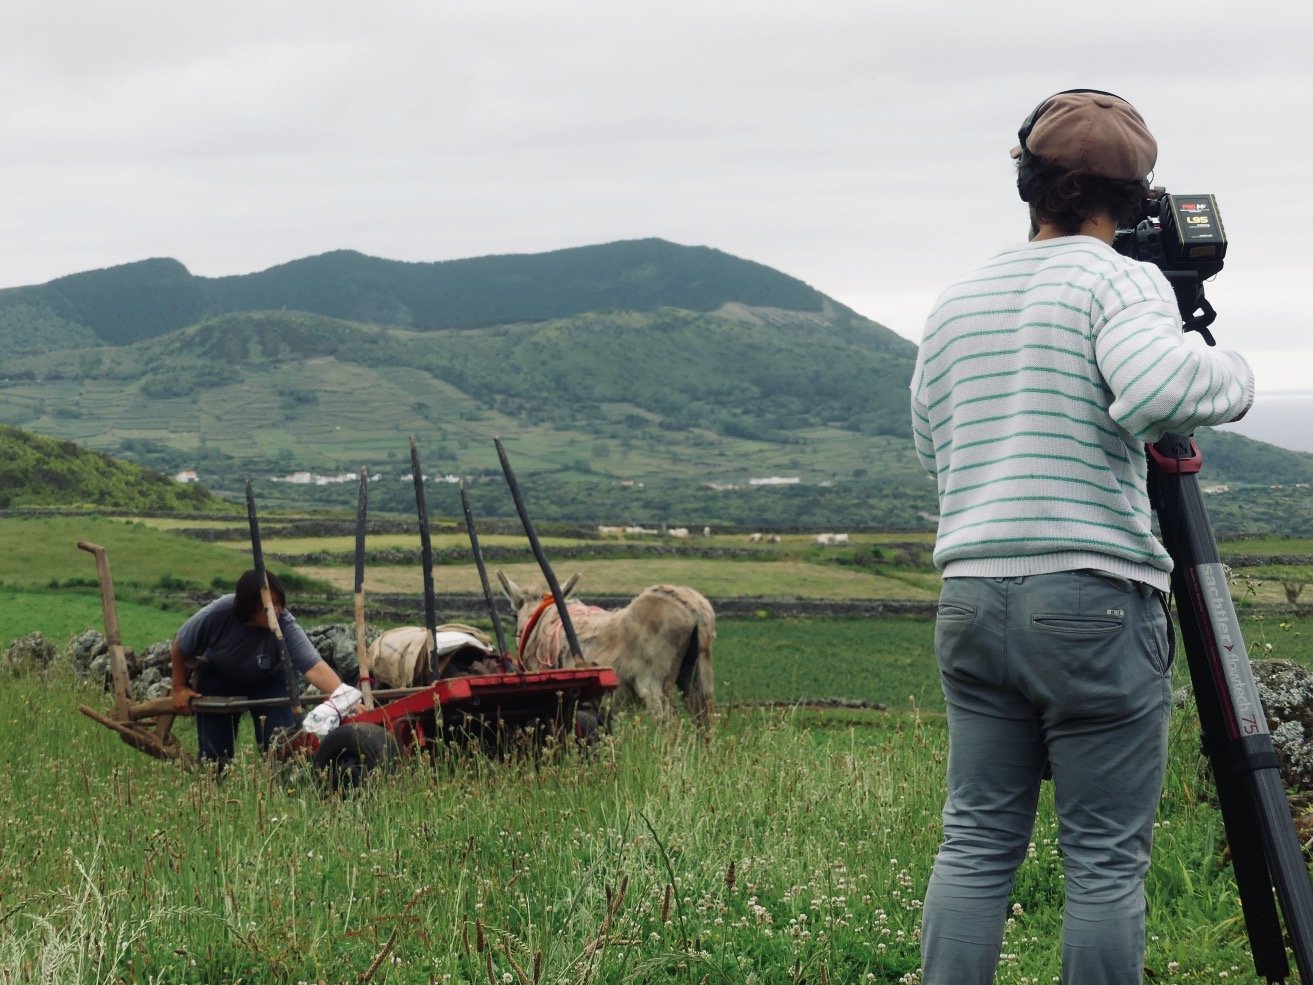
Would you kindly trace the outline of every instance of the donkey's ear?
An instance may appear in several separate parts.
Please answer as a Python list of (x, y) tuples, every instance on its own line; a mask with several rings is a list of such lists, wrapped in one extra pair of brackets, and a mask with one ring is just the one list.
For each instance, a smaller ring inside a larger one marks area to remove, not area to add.
[(502, 586), (503, 590), (512, 603), (518, 605), (522, 597), (522, 591), (504, 572), (498, 569), (496, 575)]

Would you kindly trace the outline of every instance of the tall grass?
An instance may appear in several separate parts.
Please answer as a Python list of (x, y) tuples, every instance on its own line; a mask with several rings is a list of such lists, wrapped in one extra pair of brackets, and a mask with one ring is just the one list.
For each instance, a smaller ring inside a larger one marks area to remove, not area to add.
[[(244, 729), (238, 761), (218, 783), (143, 757), (74, 712), (76, 704), (104, 699), (60, 676), (5, 679), (10, 698), (0, 715), (0, 756), (8, 764), (9, 792), (0, 814), (0, 982), (193, 983), (389, 982), (394, 983), (915, 982), (921, 901), (936, 843), (946, 741), (941, 721), (914, 713), (878, 716), (823, 729), (802, 711), (735, 711), (723, 717), (708, 744), (681, 720), (665, 727), (630, 717), (589, 753), (551, 746), (542, 757), (493, 761), (452, 747), (433, 758), (415, 757), (347, 799), (324, 797), (304, 770), (266, 768)], [(1220, 858), (1219, 823), (1200, 777), (1197, 727), (1188, 709), (1174, 720), (1170, 768), (1150, 881), (1149, 968), (1156, 981), (1248, 980), (1250, 968), (1233, 880)], [(1062, 877), (1051, 805), (1045, 799), (1031, 855), (1018, 877), (1000, 982), (1048, 982), (1057, 970)]]
[[(929, 622), (920, 619), (721, 619), (715, 653), (720, 718), (712, 742), (704, 744), (681, 720), (666, 728), (623, 717), (614, 735), (586, 754), (554, 746), (544, 756), (495, 762), (457, 749), (414, 759), (347, 800), (324, 797), (305, 769), (270, 769), (257, 758), (244, 722), (238, 761), (219, 783), (146, 758), (76, 712), (79, 702), (104, 707), (105, 697), (57, 671), (46, 677), (0, 675), (0, 759), (7, 773), (0, 805), (0, 983), (505, 983), (916, 982), (921, 897), (938, 837), (945, 743)], [(1171, 757), (1149, 880), (1148, 974), (1157, 982), (1253, 981), (1234, 882), (1223, 860), (1222, 829), (1199, 756), (1197, 720), (1186, 708), (1173, 718)], [(57, 560), (29, 549), (20, 585), (7, 564), (0, 594), (0, 644), (38, 628), (56, 643), (101, 621), (92, 560), (73, 545), (82, 536), (110, 546), (125, 644), (138, 647), (167, 637), (185, 615), (149, 603), (149, 587), (164, 575), (207, 583), (235, 553), (122, 522), (5, 521), (0, 532), (16, 552), (26, 536), (68, 548)], [(1046, 791), (1030, 857), (1017, 877), (999, 982), (1050, 982), (1057, 975), (1063, 877), (1052, 807)], [(1241, 588), (1242, 626), (1253, 653), (1311, 662), (1308, 619), (1249, 612)], [(751, 706), (824, 698), (884, 703), (894, 711), (825, 713)], [(186, 720), (176, 730), (190, 748), (195, 734)]]
[(933, 650), (933, 624), (930, 620), (905, 617), (853, 618), (801, 618), (720, 619), (714, 653), (717, 701), (725, 704), (830, 700), (862, 702), (900, 709), (944, 709)]
[[(588, 754), (551, 750), (541, 759), (500, 762), (450, 749), (433, 761), (417, 758), (349, 800), (325, 799), (302, 773), (270, 774), (249, 750), (218, 784), (144, 758), (72, 712), (82, 694), (68, 682), (48, 681), (42, 693), (28, 686), (0, 723), (5, 761), (22, 763), (5, 815), (3, 962), (26, 982), (57, 971), (67, 981), (349, 981), (370, 971), (377, 981), (516, 981), (539, 961), (544, 982), (686, 981), (811, 980), (823, 965), (836, 982), (913, 967), (916, 908), (906, 887), (924, 877), (913, 861), (933, 848), (932, 824), (917, 822), (919, 848), (902, 853), (908, 795), (933, 787), (934, 756), (906, 762), (893, 752), (910, 744), (935, 749), (943, 739), (915, 718), (831, 735), (812, 735), (796, 714), (738, 714), (708, 747), (680, 723), (668, 730), (626, 718), (615, 735)], [(76, 939), (100, 962), (75, 967), (60, 957)], [(893, 958), (874, 949), (882, 936), (903, 940)]]

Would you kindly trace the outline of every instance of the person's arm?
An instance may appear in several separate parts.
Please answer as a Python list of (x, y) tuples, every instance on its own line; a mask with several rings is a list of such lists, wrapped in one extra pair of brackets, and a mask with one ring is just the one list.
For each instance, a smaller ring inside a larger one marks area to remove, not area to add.
[(331, 695), (343, 683), (339, 676), (327, 662), (322, 659), (311, 667), (303, 672), (306, 681), (323, 693)]
[(1109, 283), (1121, 297), (1139, 297), (1144, 299), (1115, 309), (1111, 296), (1106, 297), (1111, 315), (1098, 331), (1095, 348), (1097, 363), (1115, 398), (1108, 412), (1125, 430), (1144, 442), (1154, 442), (1167, 432), (1190, 434), (1197, 428), (1228, 423), (1242, 418), (1252, 404), (1255, 386), (1253, 371), (1238, 352), (1205, 346), (1181, 334), (1179, 314), (1170, 288), (1156, 268), (1146, 267)]
[(938, 466), (934, 451), (932, 429), (927, 409), (914, 395), (911, 402), (912, 433), (915, 451), (922, 466), (931, 477), (938, 478)]
[(923, 356), (920, 351), (910, 386), (911, 427), (915, 451), (922, 466), (930, 476), (938, 478), (938, 465), (935, 453), (932, 426), (929, 419), (929, 412), (921, 398), (921, 383), (923, 372), (921, 361)]
[(330, 664), (323, 659), (304, 630), (289, 611), (285, 610), (279, 615), (279, 625), (289, 657), (295, 670), (301, 674), (307, 682), (325, 694), (330, 694), (343, 683)]
[(186, 662), (176, 638), (172, 641), (171, 652), (171, 678), (172, 682), (171, 697), (174, 714), (191, 715), (190, 702), (191, 698), (198, 696), (198, 692), (194, 691), (189, 685), (189, 676)]
[(190, 673), (195, 660), (207, 651), (213, 639), (216, 621), (222, 622), (221, 614), (226, 606), (231, 602), (232, 596), (223, 596), (211, 602), (196, 612), (185, 621), (173, 638), (171, 648), (171, 695), (174, 713), (185, 715), (193, 714), (189, 704), (191, 698), (201, 695), (190, 687)]

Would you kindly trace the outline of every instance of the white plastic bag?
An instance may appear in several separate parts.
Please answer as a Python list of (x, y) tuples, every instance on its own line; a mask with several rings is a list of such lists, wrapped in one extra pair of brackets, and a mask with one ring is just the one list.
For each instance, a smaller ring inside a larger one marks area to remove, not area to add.
[(329, 697), (312, 709), (303, 719), (303, 729), (322, 738), (332, 731), (351, 710), (362, 701), (363, 695), (361, 691), (347, 684), (341, 684)]

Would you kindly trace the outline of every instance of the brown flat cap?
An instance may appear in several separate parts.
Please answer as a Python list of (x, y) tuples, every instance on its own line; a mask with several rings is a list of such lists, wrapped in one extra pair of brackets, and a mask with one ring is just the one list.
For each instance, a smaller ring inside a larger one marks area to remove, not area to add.
[(1018, 133), (1022, 144), (1013, 149), (1012, 157), (1019, 157), (1023, 146), (1034, 156), (1073, 170), (1087, 170), (1108, 178), (1130, 181), (1145, 179), (1156, 163), (1157, 145), (1142, 117), (1127, 101), (1109, 93), (1081, 90), (1056, 94), (1036, 108)]

